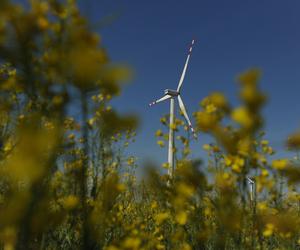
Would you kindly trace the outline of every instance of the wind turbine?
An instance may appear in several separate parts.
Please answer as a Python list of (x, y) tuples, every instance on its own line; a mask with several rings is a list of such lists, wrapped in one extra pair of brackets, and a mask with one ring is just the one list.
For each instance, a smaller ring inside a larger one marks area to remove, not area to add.
[(250, 201), (253, 202), (255, 194), (255, 181), (249, 177), (247, 177), (247, 179), (250, 189)]
[(151, 106), (164, 101), (169, 100), (170, 100), (170, 110), (169, 129), (169, 133), (168, 154), (168, 165), (169, 163), (168, 173), (171, 177), (173, 175), (174, 169), (174, 129), (172, 128), (172, 124), (174, 124), (175, 102), (175, 98), (177, 97), (180, 109), (184, 116), (187, 122), (187, 123), (193, 134), (196, 140), (197, 136), (193, 128), (190, 120), (187, 113), (185, 106), (181, 97), (181, 90), (182, 86), (186, 73), (195, 40), (192, 40), (191, 46), (190, 46), (186, 61), (178, 84), (177, 90), (167, 89), (164, 92), (164, 96), (161, 98), (149, 104), (149, 106)]

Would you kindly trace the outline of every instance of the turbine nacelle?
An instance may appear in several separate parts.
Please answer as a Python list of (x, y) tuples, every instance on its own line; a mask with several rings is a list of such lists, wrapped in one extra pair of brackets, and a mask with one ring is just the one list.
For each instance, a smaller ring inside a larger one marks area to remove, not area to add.
[(171, 95), (169, 96), (175, 97), (179, 95), (180, 93), (178, 91), (170, 89), (166, 89), (165, 91), (164, 89), (164, 94), (167, 95)]
[(255, 181), (249, 177), (246, 177), (248, 181), (249, 184), (251, 185), (255, 184)]

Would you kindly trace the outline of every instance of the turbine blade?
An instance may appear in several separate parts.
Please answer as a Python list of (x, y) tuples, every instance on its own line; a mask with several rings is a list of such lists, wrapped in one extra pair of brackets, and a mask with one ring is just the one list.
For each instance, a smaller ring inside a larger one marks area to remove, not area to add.
[(171, 98), (173, 96), (169, 95), (166, 95), (161, 98), (155, 101), (150, 103), (149, 106), (151, 106), (163, 101), (164, 101)]
[(189, 51), (184, 67), (180, 80), (178, 84), (177, 91), (179, 92), (182, 86), (185, 76), (188, 65), (190, 58), (194, 43), (195, 43), (195, 40), (192, 40), (192, 43), (189, 49)]
[(179, 94), (178, 96), (178, 100), (180, 109), (182, 112), (192, 132), (195, 139), (197, 138), (197, 134), (195, 132), (193, 128), (190, 120), (187, 113), (186, 109), (182, 100)]

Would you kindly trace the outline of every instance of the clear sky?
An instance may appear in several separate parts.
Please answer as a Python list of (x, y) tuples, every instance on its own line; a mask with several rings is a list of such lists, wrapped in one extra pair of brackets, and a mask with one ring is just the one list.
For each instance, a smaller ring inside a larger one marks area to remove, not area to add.
[[(281, 144), (288, 134), (300, 127), (300, 0), (294, 0), (192, 0), (178, 1), (170, 0), (158, 1), (124, 0), (120, 1), (106, 0), (90, 0), (88, 4), (84, 0), (83, 7), (93, 21), (106, 19), (110, 16), (118, 16), (114, 20), (98, 30), (102, 36), (103, 42), (113, 61), (127, 62), (134, 68), (136, 75), (130, 86), (126, 87), (124, 93), (113, 103), (119, 111), (139, 114), (141, 121), (141, 126), (138, 133), (137, 142), (130, 149), (137, 157), (155, 159), (159, 162), (166, 161), (166, 149), (162, 150), (157, 146), (154, 136), (155, 131), (160, 127), (159, 118), (164, 114), (168, 113), (169, 107), (168, 102), (149, 108), (148, 103), (154, 99), (161, 97), (165, 88), (176, 88), (186, 57), (188, 46), (193, 37), (197, 40), (194, 48), (189, 67), (182, 91), (182, 96), (190, 115), (199, 108), (199, 101), (213, 91), (221, 91), (225, 93), (233, 105), (238, 103), (236, 95), (238, 86), (234, 79), (236, 75), (253, 66), (263, 69), (262, 88), (269, 96), (269, 102), (264, 111), (267, 119), (266, 126), (268, 138), (282, 154)], [(203, 154), (201, 145), (209, 139), (200, 134), (199, 140), (193, 143), (193, 156), (199, 157)]]

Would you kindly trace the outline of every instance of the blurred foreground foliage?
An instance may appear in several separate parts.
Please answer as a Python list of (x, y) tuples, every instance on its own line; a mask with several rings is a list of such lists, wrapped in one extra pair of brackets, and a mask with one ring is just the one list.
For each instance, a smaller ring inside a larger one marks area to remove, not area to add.
[[(208, 166), (202, 166), (200, 161), (191, 158), (190, 139), (184, 122), (178, 118), (171, 128), (179, 132), (177, 139), (183, 146), (175, 149), (178, 157), (173, 179), (150, 166), (144, 178), (137, 180), (135, 156), (129, 156), (125, 151), (128, 145), (134, 140), (137, 121), (135, 117), (121, 115), (110, 106), (110, 100), (120, 93), (122, 82), (130, 79), (130, 70), (111, 62), (97, 34), (92, 31), (86, 19), (81, 16), (75, 1), (69, 0), (30, 1), (29, 8), (8, 1), (0, 0), (0, 7), (0, 245), (0, 249), (104, 249), (108, 250), (135, 249), (298, 249), (300, 245), (300, 205), (299, 184), (300, 180), (299, 155), (292, 159), (277, 159), (270, 162), (270, 156), (275, 153), (262, 133), (263, 119), (260, 111), (266, 100), (265, 94), (259, 90), (260, 71), (251, 69), (239, 77), (241, 106), (233, 108), (222, 93), (214, 93), (202, 100), (200, 110), (194, 113), (198, 131), (211, 134), (215, 142), (203, 146), (208, 154)], [(300, 134), (296, 132), (287, 139), (287, 148), (298, 152), (300, 148)], [(168, 135), (159, 129), (156, 134), (159, 146), (164, 147)], [(254, 189), (249, 192), (248, 176), (255, 182)], [(160, 120), (167, 127), (167, 116)], [(73, 117), (69, 113), (77, 113)]]

